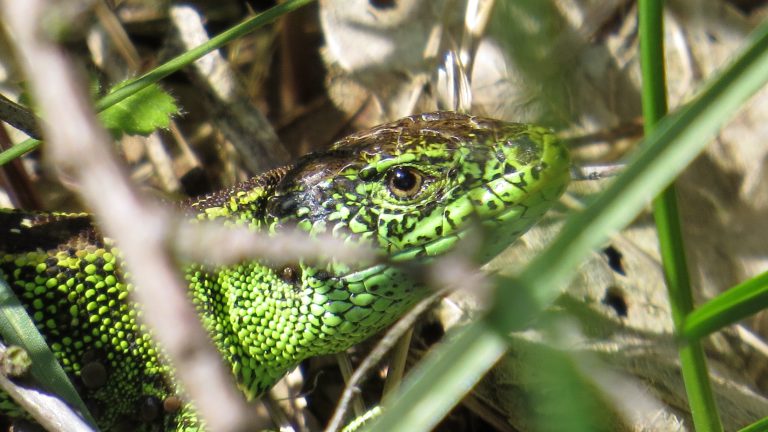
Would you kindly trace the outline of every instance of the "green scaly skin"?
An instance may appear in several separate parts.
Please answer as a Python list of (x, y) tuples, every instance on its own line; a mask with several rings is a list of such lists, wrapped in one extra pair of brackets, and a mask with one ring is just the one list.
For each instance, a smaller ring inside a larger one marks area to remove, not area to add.
[[(312, 234), (331, 233), (352, 242), (370, 243), (394, 262), (423, 262), (449, 251), (458, 241), (480, 225), (486, 234), (480, 259), (489, 260), (531, 227), (563, 192), (569, 180), (567, 151), (545, 128), (443, 112), (413, 116), (352, 135), (336, 143), (329, 151), (306, 156), (293, 165), (265, 173), (233, 188), (186, 202), (190, 217), (271, 232), (297, 227)], [(12, 286), (91, 410), (103, 430), (197, 430), (201, 427), (189, 403), (173, 406), (181, 392), (163, 355), (151, 342), (148, 330), (136, 320), (141, 314), (127, 296), (132, 288), (121, 268), (119, 253), (111, 241), (99, 235), (86, 214), (34, 214), (4, 210), (0, 215), (0, 275)], [(391, 324), (428, 291), (396, 266), (373, 263), (311, 265), (300, 259), (292, 266), (277, 269), (260, 260), (211, 270), (195, 263), (184, 269), (193, 303), (246, 397), (257, 396), (305, 358), (342, 351)], [(0, 407), (9, 416), (21, 415), (6, 397)]]

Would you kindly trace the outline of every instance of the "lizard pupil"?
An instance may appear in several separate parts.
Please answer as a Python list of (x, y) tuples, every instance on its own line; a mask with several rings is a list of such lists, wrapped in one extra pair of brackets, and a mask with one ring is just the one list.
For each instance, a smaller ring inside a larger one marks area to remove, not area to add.
[(413, 168), (405, 167), (395, 167), (390, 173), (388, 183), (389, 190), (398, 198), (410, 198), (416, 195), (419, 191), (423, 182), (423, 177), (421, 173)]

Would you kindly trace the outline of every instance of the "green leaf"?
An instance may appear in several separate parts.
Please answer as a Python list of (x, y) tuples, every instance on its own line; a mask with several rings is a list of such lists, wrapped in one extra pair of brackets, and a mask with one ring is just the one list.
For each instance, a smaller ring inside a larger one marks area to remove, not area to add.
[[(179, 110), (174, 99), (157, 85), (153, 84), (148, 86), (101, 112), (100, 117), (105, 126), (116, 138), (124, 134), (146, 136), (158, 129), (168, 127), (172, 116), (178, 114)], [(118, 84), (111, 92), (120, 88), (125, 84)]]
[(32, 361), (30, 372), (36, 382), (65, 401), (79, 412), (92, 425), (96, 425), (88, 410), (63, 369), (46, 343), (43, 337), (13, 292), (4, 279), (0, 277), (0, 334), (5, 342), (22, 347), (29, 355)]
[(722, 328), (747, 318), (751, 315), (768, 308), (768, 271), (725, 291), (693, 311), (687, 316), (680, 332), (682, 336), (688, 340), (694, 340), (705, 336)]

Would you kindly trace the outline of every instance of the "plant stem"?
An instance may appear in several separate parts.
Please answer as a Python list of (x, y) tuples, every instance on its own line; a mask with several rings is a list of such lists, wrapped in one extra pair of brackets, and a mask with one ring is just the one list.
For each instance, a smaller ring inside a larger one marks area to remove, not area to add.
[[(687, 266), (674, 182), (672, 183), (653, 201), (653, 211), (658, 233), (661, 256), (671, 306), (673, 322), (678, 332), (682, 329), (686, 317), (693, 309), (693, 300)], [(663, 0), (640, 0), (638, 4), (642, 79), (642, 100), (645, 134), (651, 134), (659, 121), (667, 112), (664, 54)], [(705, 356), (700, 340), (689, 342), (680, 348), (679, 354), (684, 382), (695, 427), (700, 431), (722, 431), (722, 426), (709, 380)]]

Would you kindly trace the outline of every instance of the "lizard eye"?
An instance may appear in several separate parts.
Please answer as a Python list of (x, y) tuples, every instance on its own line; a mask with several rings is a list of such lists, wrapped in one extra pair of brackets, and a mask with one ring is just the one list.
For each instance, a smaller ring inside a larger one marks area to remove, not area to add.
[(423, 174), (414, 168), (406, 167), (397, 167), (389, 171), (388, 178), (388, 188), (392, 194), (399, 198), (405, 199), (414, 197), (419, 191), (423, 183)]

